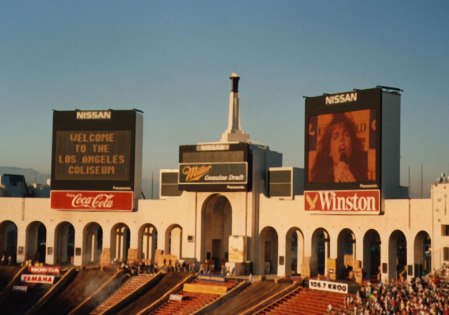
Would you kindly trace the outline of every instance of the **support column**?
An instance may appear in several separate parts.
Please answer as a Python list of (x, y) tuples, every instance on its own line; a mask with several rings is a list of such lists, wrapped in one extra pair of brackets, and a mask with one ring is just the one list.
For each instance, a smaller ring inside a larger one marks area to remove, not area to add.
[[(282, 277), (285, 276), (286, 270), (286, 237), (280, 237), (278, 234), (278, 248), (277, 267), (278, 265), (277, 271), (277, 275)], [(281, 255), (283, 258), (283, 263), (281, 266), (280, 262), (280, 259)]]

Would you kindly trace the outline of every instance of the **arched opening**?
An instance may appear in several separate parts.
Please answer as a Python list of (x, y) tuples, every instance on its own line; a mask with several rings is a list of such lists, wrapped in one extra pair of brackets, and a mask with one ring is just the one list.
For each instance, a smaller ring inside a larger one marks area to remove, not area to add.
[(381, 256), (380, 258), (381, 250), (381, 242), (379, 233), (372, 229), (366, 232), (363, 241), (363, 268), (366, 274), (366, 278), (374, 280), (380, 280), (380, 272)]
[(68, 222), (62, 222), (56, 227), (55, 236), (55, 259), (56, 263), (61, 264), (67, 264), (72, 262), (72, 257), (74, 257), (74, 242), (75, 232), (74, 228), (72, 224)]
[(213, 195), (204, 203), (202, 211), (202, 242), (201, 261), (213, 260), (214, 264), (215, 270), (219, 270), (222, 263), (228, 260), (228, 256), (229, 238), (232, 234), (232, 208), (228, 199), (221, 195)]
[(165, 240), (166, 240), (165, 248), (165, 252), (178, 258), (178, 260), (181, 259), (182, 251), (182, 229), (180, 225), (173, 225), (167, 228)]
[(10, 255), (13, 262), (16, 262), (17, 240), (17, 226), (11, 221), (5, 221), (0, 224), (0, 255), (5, 255), (6, 260)]
[(128, 250), (130, 246), (130, 231), (127, 225), (122, 223), (118, 223), (112, 228), (111, 233), (111, 258), (119, 262), (127, 262), (127, 256)]
[(83, 233), (83, 254), (82, 263), (85, 265), (90, 264), (94, 264), (99, 262), (102, 250), (103, 244), (103, 232), (101, 226), (95, 222), (91, 222), (85, 226)]
[(154, 263), (155, 256), (155, 252), (157, 248), (157, 231), (155, 227), (151, 224), (146, 224), (140, 228), (139, 233), (139, 246), (138, 251), (140, 255), (141, 259), (150, 260)]
[(35, 262), (44, 263), (46, 255), (46, 228), (42, 222), (34, 221), (28, 225), (27, 229), (26, 238), (26, 248), (27, 248), (26, 252), (28, 259), (32, 259)]
[(260, 250), (259, 248), (260, 257), (259, 261), (263, 261), (263, 274), (277, 274), (278, 262), (278, 235), (275, 229), (271, 227), (265, 227), (260, 234)]
[(329, 243), (330, 241), (328, 232), (324, 228), (319, 228), (313, 233), (312, 238), (312, 253), (310, 265), (311, 276), (317, 276), (318, 274), (323, 275), (326, 273), (327, 264), (327, 260), (329, 257)]
[(407, 244), (405, 235), (401, 231), (397, 230), (390, 235), (389, 244), (389, 278), (394, 278), (392, 279), (403, 277), (401, 278), (406, 278), (407, 274), (407, 269), (406, 271), (407, 263)]
[(353, 262), (355, 259), (355, 250), (356, 242), (354, 233), (349, 229), (343, 229), (339, 234), (337, 242), (337, 271), (336, 269), (337, 278), (340, 279), (348, 278), (350, 273), (353, 269)]
[(304, 262), (304, 237), (301, 231), (297, 228), (291, 228), (286, 235), (286, 244), (285, 265), (285, 269), (286, 275), (293, 275), (302, 273), (301, 266)]
[(414, 253), (415, 277), (420, 277), (425, 275), (431, 272), (431, 239), (428, 233), (423, 230), (416, 235), (414, 243)]

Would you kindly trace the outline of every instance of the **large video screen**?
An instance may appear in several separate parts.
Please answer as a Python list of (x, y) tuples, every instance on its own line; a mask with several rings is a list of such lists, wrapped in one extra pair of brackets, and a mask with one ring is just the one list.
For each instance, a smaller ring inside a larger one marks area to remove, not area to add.
[(306, 133), (305, 164), (306, 168), (305, 185), (305, 190), (374, 189), (380, 187), (380, 133), (381, 89), (371, 89), (369, 90), (361, 90), (333, 95), (327, 95), (306, 99)]
[(109, 110), (107, 111), (55, 111), (53, 118), (53, 143), (52, 166), (52, 179), (51, 184), (53, 190), (118, 190), (123, 189), (130, 190), (134, 189), (135, 145), (136, 115), (135, 110)]

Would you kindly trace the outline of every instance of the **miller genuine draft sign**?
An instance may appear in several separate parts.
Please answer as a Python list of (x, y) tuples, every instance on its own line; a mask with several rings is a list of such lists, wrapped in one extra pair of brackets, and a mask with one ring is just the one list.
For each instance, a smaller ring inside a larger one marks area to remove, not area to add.
[(53, 119), (53, 138), (51, 206), (55, 209), (68, 210), (119, 210), (132, 211), (133, 207), (136, 167), (136, 139), (141, 139), (141, 135), (136, 135), (136, 130), (142, 130), (137, 126), (141, 125), (141, 116), (136, 110), (108, 110), (106, 111), (55, 111)]
[(225, 164), (211, 163), (206, 163), (204, 164), (180, 164), (180, 183), (189, 183), (196, 184), (211, 183), (234, 184), (246, 184), (247, 180), (247, 163), (229, 163)]
[(189, 185), (209, 185), (213, 184), (217, 185), (225, 185), (226, 190), (241, 190), (246, 189), (247, 179), (247, 163), (181, 163), (179, 166), (179, 184), (185, 187)]
[(248, 144), (226, 144), (219, 143), (215, 144), (205, 144), (180, 146), (178, 185), (179, 190), (192, 191), (244, 191), (250, 189), (249, 172), (250, 166), (248, 156), (249, 155)]

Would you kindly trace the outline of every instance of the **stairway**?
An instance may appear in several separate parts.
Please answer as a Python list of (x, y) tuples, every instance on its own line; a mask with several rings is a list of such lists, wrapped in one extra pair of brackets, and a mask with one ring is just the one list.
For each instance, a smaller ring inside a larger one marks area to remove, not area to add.
[(142, 274), (137, 276), (134, 276), (129, 279), (121, 286), (108, 298), (101, 304), (89, 314), (102, 314), (116, 305), (128, 296), (139, 289), (150, 281), (153, 277), (153, 275), (146, 274)]
[[(208, 293), (188, 292), (183, 290), (176, 295), (182, 295), (182, 301), (177, 301), (169, 300), (160, 307), (151, 314), (169, 315), (176, 314), (191, 314), (198, 310), (207, 304), (222, 296), (218, 294)], [(228, 280), (224, 283), (218, 283), (203, 281), (195, 280), (190, 285), (210, 286), (213, 293), (215, 287), (225, 287), (228, 291), (237, 285), (239, 281), (233, 280)]]
[(335, 314), (348, 314), (349, 310), (344, 306), (344, 299), (346, 295), (338, 293), (307, 289), (305, 288), (298, 288), (297, 290), (261, 311), (259, 314), (274, 314), (279, 315), (296, 314), (321, 315), (328, 312), (328, 304), (332, 304), (332, 312)]

